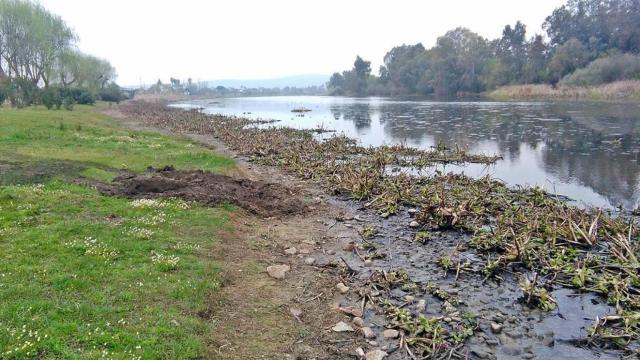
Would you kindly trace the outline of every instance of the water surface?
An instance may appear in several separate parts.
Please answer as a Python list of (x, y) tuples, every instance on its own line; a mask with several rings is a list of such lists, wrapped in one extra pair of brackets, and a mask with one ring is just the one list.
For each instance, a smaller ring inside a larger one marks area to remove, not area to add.
[[(324, 127), (357, 139), (364, 145), (403, 144), (425, 149), (440, 143), (461, 146), (474, 153), (500, 154), (504, 158), (493, 166), (476, 165), (439, 167), (439, 170), (462, 172), (470, 176), (490, 175), (505, 181), (508, 185), (540, 186), (551, 192), (570, 197), (580, 205), (611, 208), (620, 206), (627, 210), (635, 209), (640, 201), (638, 153), (640, 149), (640, 103), (536, 102), (494, 102), (472, 101), (465, 102), (409, 101), (381, 98), (360, 99), (340, 97), (300, 96), (296, 97), (259, 97), (227, 98), (199, 101), (178, 105), (203, 107), (205, 112), (279, 120), (278, 125), (304, 129)], [(290, 110), (302, 107), (310, 109), (304, 116), (298, 116)]]

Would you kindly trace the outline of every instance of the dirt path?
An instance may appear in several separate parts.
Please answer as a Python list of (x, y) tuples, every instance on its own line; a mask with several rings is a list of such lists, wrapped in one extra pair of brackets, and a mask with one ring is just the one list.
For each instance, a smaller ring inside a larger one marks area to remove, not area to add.
[[(245, 210), (237, 211), (232, 220), (233, 230), (221, 234), (221, 241), (213, 256), (221, 266), (224, 281), (220, 292), (212, 295), (210, 311), (201, 315), (220, 325), (211, 335), (209, 347), (212, 357), (223, 359), (332, 359), (355, 358), (357, 347), (372, 347), (356, 332), (335, 332), (331, 328), (340, 321), (350, 323), (352, 318), (338, 309), (348, 302), (346, 295), (337, 290), (336, 285), (342, 281), (344, 264), (335, 264), (336, 254), (340, 252), (347, 262), (354, 262), (357, 258), (351, 252), (343, 250), (361, 237), (353, 226), (336, 221), (336, 218), (353, 217), (331, 202), (320, 189), (269, 167), (251, 164), (231, 153), (216, 138), (194, 134), (180, 134), (219, 153), (227, 154), (237, 159), (237, 167), (229, 176), (264, 183), (274, 183), (292, 192), (301, 203), (305, 204), (305, 210), (292, 215), (273, 213), (271, 217), (255, 215)], [(128, 118), (113, 108), (106, 113), (131, 129), (154, 131), (168, 134), (165, 130), (145, 127), (134, 119)], [(268, 275), (267, 268), (272, 265), (287, 265), (291, 268), (280, 281)]]

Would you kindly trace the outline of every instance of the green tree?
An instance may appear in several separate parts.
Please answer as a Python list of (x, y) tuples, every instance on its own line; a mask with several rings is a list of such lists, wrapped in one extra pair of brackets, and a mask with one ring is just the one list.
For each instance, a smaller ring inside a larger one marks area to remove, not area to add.
[(572, 38), (558, 47), (553, 54), (548, 65), (548, 79), (552, 84), (556, 84), (562, 77), (589, 63), (589, 51), (578, 39)]

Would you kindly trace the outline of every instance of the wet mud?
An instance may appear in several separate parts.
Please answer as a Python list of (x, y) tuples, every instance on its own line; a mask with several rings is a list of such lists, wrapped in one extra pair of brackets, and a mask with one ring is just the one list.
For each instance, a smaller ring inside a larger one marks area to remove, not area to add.
[(199, 170), (183, 171), (170, 166), (160, 169), (150, 168), (142, 174), (129, 174), (116, 177), (110, 184), (103, 183), (93, 184), (101, 194), (111, 196), (121, 196), (131, 198), (178, 198), (188, 201), (192, 201), (211, 206), (216, 206), (226, 204), (233, 204), (255, 214), (266, 217), (291, 215), (303, 213), (306, 207), (292, 190), (278, 184), (266, 183), (230, 177)]

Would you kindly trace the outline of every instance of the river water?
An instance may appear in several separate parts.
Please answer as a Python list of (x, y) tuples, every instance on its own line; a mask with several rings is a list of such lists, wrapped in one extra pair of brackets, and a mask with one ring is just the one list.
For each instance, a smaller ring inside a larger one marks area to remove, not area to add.
[[(243, 116), (254, 118), (280, 120), (273, 125), (305, 129), (324, 128), (358, 139), (363, 145), (404, 144), (425, 149), (440, 143), (462, 147), (473, 153), (497, 154), (504, 158), (493, 165), (440, 166), (438, 170), (460, 172), (473, 176), (491, 175), (513, 186), (541, 186), (550, 192), (569, 197), (579, 205), (632, 210), (638, 207), (640, 200), (639, 176), (640, 128), (640, 103), (550, 102), (423, 101), (380, 98), (360, 98), (309, 96), (292, 97), (256, 97), (226, 98), (195, 101), (177, 105), (184, 107), (200, 107), (207, 113)], [(312, 110), (300, 116), (290, 111), (295, 108), (306, 108)]]

